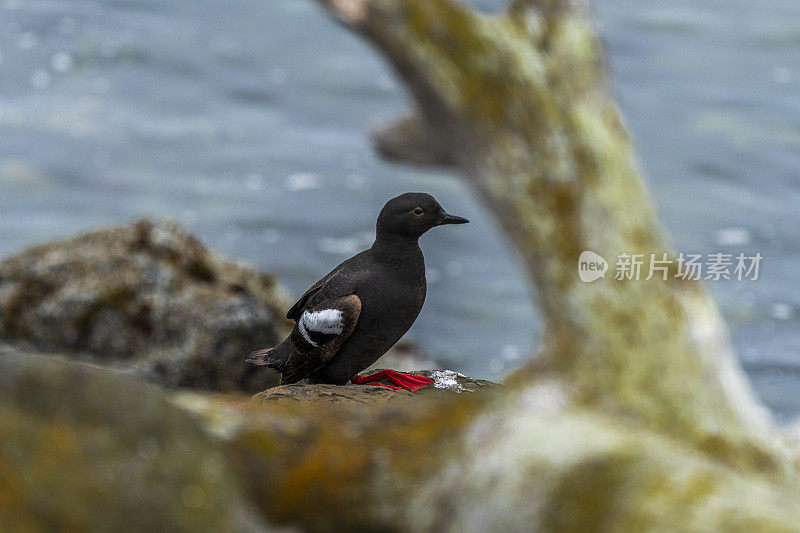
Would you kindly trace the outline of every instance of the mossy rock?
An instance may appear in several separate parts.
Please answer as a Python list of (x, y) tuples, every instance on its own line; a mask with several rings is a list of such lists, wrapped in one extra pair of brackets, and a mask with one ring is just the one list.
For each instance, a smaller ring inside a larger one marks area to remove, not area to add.
[(27, 355), (23, 357), (0, 356), (0, 522), (3, 531), (261, 531), (260, 519), (248, 510), (224, 456), (199, 425), (184, 412), (170, 404), (157, 388), (86, 365), (58, 359)]

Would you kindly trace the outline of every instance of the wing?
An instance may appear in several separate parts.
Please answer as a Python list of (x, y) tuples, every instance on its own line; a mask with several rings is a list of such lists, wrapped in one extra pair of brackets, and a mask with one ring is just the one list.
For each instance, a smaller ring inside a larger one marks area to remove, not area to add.
[(326, 282), (330, 274), (317, 282), (301, 296), (299, 300), (294, 304), (286, 314), (286, 318), (292, 320), (297, 321), (301, 315), (303, 309), (311, 296), (318, 292)]
[(287, 312), (286, 319), (297, 321), (307, 306), (311, 305), (318, 309), (320, 302), (346, 296), (352, 293), (359, 276), (353, 272), (361, 269), (360, 265), (363, 261), (364, 251), (341, 263), (328, 274), (317, 282), (303, 294), (297, 302)]
[(295, 351), (287, 361), (282, 374), (281, 384), (294, 383), (306, 377), (326, 364), (337, 352), (356, 327), (361, 309), (361, 301), (355, 294), (340, 298), (316, 303), (312, 308), (302, 309), (290, 337), (295, 347)]

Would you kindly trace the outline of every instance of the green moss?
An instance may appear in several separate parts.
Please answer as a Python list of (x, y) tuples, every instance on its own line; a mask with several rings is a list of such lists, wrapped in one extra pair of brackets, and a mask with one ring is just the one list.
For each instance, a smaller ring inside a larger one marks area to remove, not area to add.
[(402, 410), (386, 405), (345, 407), (314, 403), (275, 402), (249, 406), (240, 421), (243, 425), (228, 436), (233, 463), (247, 480), (247, 490), (256, 504), (271, 521), (302, 526), (304, 530), (325, 531), (340, 528), (368, 529), (376, 528), (392, 530), (397, 527), (381, 509), (383, 500), (392, 508), (407, 499), (409, 491), (428, 475), (438, 469), (446, 458), (455, 451), (459, 435), (474, 417), (484, 400), (477, 397), (438, 398), (421, 397), (402, 404), (411, 408)]

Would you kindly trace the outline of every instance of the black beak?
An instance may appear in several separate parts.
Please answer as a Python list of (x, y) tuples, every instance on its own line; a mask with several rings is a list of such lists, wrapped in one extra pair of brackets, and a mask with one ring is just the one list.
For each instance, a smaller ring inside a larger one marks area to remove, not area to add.
[(440, 217), (439, 225), (452, 224), (462, 224), (470, 222), (468, 219), (461, 217), (445, 213), (441, 219)]

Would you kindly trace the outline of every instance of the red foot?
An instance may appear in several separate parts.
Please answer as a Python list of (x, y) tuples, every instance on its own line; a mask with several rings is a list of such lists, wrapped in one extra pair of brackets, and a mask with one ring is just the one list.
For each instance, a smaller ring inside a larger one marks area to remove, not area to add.
[[(430, 386), (435, 381), (428, 377), (398, 372), (389, 369), (385, 369), (367, 376), (356, 375), (350, 380), (354, 384), (369, 384), (373, 386), (380, 386), (389, 388), (395, 390), (406, 388), (412, 391), (416, 391)], [(380, 383), (383, 380), (389, 381), (397, 386)]]

